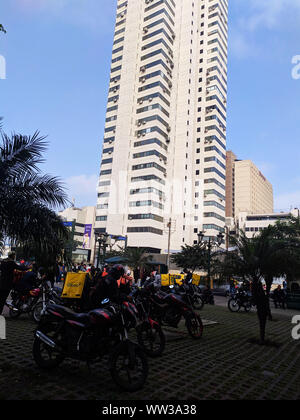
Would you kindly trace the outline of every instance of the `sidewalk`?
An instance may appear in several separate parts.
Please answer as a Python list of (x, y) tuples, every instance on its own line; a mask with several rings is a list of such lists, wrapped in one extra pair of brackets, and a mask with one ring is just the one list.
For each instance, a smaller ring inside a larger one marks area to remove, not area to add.
[[(287, 309), (283, 310), (283, 309), (275, 309), (273, 303), (271, 303), (271, 309), (272, 315), (276, 315), (285, 316), (291, 318), (296, 315), (300, 315), (300, 311), (298, 311), (295, 309)], [(229, 298), (224, 297), (220, 296), (215, 296), (215, 302), (216, 306), (225, 307), (227, 308), (227, 306)], [(253, 307), (252, 312), (256, 312), (256, 311), (255, 307), (254, 309)], [(243, 312), (243, 309), (240, 311)]]

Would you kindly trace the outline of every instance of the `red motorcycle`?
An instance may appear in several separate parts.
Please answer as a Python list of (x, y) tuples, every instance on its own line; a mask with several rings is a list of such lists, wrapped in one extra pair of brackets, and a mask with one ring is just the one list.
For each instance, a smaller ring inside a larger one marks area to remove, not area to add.
[(42, 297), (43, 292), (41, 288), (37, 287), (37, 288), (25, 292), (21, 292), (17, 290), (12, 290), (11, 295), (11, 300), (6, 302), (6, 305), (9, 309), (9, 314), (11, 318), (18, 318), (22, 314), (27, 314), (34, 318), (34, 310), (39, 301)]
[(26, 292), (15, 289), (12, 290), (11, 295), (11, 300), (7, 300), (6, 305), (9, 309), (9, 314), (11, 318), (17, 318), (23, 314), (27, 314), (37, 323), (40, 321), (42, 312), (45, 308), (47, 303), (60, 303), (60, 298), (58, 294), (55, 290), (51, 288), (45, 280), (41, 279), (38, 286)]
[(173, 293), (174, 286), (170, 286), (170, 293), (166, 293), (162, 291), (156, 292), (153, 288), (149, 287), (150, 313), (151, 318), (155, 320), (162, 326), (167, 326), (175, 328), (178, 328), (179, 322), (184, 318), (186, 327), (191, 337), (195, 339), (200, 339), (203, 334), (203, 324), (200, 316), (194, 310), (192, 304), (190, 304), (181, 296), (179, 294)]

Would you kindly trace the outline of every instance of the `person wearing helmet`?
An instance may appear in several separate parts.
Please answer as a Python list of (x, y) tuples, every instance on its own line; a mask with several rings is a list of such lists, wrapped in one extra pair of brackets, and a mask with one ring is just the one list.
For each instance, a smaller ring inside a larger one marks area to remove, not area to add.
[(98, 280), (97, 284), (92, 292), (91, 299), (93, 306), (98, 307), (102, 300), (107, 298), (114, 302), (118, 303), (122, 296), (118, 286), (118, 282), (124, 275), (125, 271), (123, 266), (116, 264), (112, 268), (105, 277), (101, 276)]

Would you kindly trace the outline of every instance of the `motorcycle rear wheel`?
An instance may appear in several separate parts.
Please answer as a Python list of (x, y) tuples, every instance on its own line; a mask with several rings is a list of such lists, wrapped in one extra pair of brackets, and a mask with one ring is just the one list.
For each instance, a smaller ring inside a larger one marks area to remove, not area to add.
[(244, 304), (244, 308), (245, 312), (249, 313), (250, 312), (252, 308), (252, 304), (249, 302), (248, 302)]
[(150, 357), (156, 357), (161, 356), (165, 348), (165, 336), (159, 324), (153, 324), (152, 328), (150, 322), (148, 322), (144, 322), (140, 327), (137, 332), (137, 336), (138, 342), (141, 347), (146, 354)]
[[(64, 361), (65, 357), (59, 350), (54, 349), (47, 345), (43, 342), (37, 337), (35, 337), (33, 345), (33, 357), (37, 365), (41, 368), (47, 370), (53, 369), (57, 367)], [(57, 324), (52, 323), (48, 323), (43, 325), (39, 330), (53, 340), (57, 341), (57, 334), (56, 332)]]
[(112, 378), (117, 385), (125, 391), (134, 392), (143, 388), (148, 375), (148, 363), (144, 352), (140, 347), (131, 342), (127, 341), (128, 342), (123, 342), (118, 345), (112, 354), (110, 360), (110, 370)]
[(15, 307), (15, 309), (9, 308), (9, 314), (10, 318), (15, 319), (17, 319), (22, 313), (22, 312), (19, 308)]

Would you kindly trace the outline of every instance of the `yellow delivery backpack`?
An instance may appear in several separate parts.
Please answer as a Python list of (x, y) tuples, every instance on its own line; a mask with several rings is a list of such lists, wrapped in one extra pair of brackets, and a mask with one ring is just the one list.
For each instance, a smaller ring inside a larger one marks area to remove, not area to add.
[(200, 282), (201, 276), (196, 274), (193, 274), (193, 277), (192, 284), (199, 286)]
[(61, 296), (62, 298), (79, 299), (82, 297), (83, 287), (84, 289), (86, 275), (87, 273), (80, 272), (78, 273), (68, 272), (66, 278), (63, 291)]
[(167, 274), (165, 275), (161, 275), (161, 285), (163, 286), (167, 286), (177, 284), (181, 285), (183, 282), (185, 276), (183, 275), (171, 274)]

